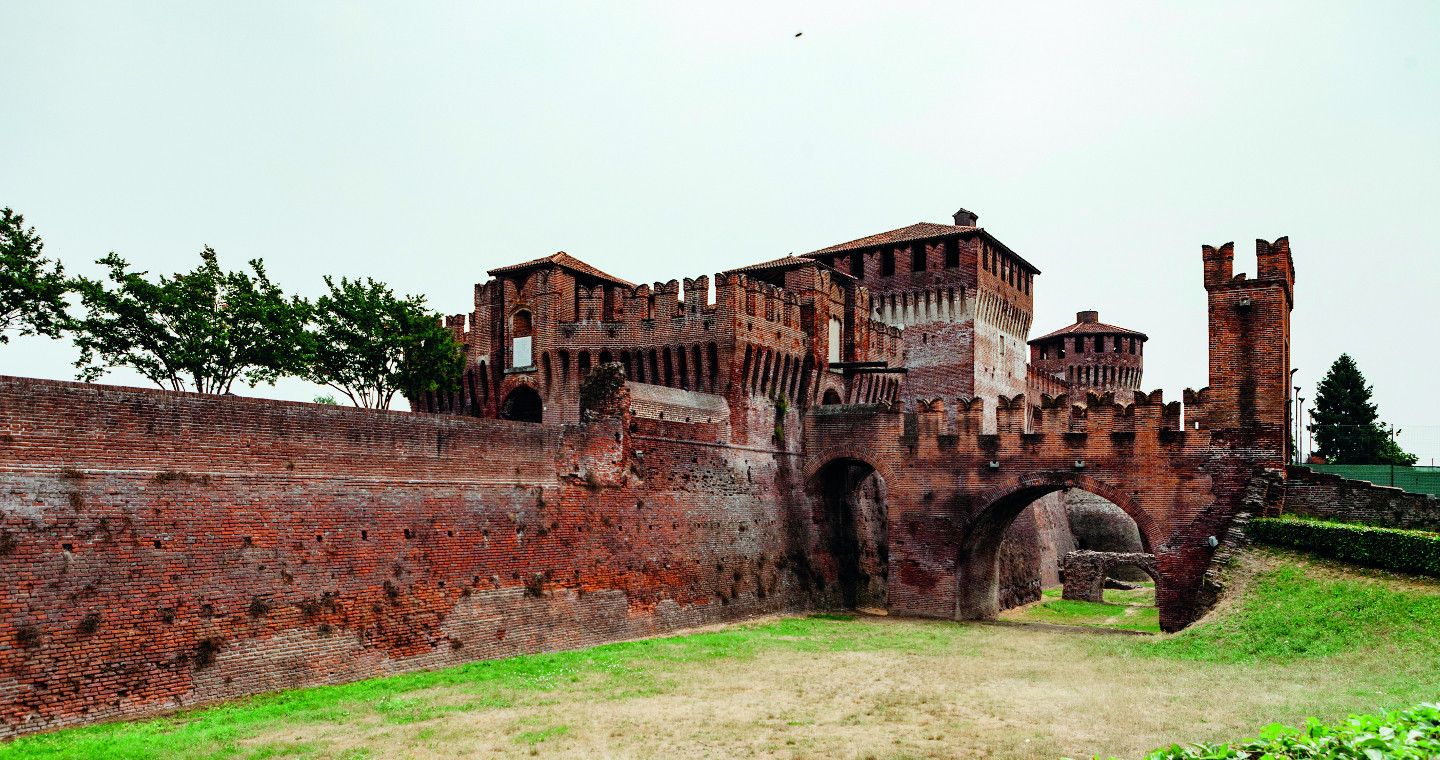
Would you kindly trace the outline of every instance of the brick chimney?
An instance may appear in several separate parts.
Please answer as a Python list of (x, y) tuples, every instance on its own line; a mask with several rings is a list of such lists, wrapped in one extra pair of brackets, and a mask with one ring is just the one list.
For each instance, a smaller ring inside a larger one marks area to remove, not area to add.
[(962, 208), (953, 215), (955, 225), (973, 227), (978, 220), (978, 215)]
[(1098, 323), (1098, 311), (1083, 311), (1077, 312), (1076, 318), (1078, 323)]

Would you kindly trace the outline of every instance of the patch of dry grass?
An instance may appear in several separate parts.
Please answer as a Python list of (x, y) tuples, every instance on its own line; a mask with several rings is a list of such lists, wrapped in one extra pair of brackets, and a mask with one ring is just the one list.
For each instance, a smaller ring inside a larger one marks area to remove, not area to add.
[[(1352, 712), (1375, 712), (1434, 698), (1440, 659), (1407, 657), (1403, 645), (1367, 644), (1324, 656), (1238, 662), (1199, 659), (1155, 648), (1175, 637), (1121, 637), (1045, 629), (864, 616), (848, 619), (830, 617), (758, 620), (696, 635), (622, 644), (546, 658), (542, 677), (443, 679), (337, 703), (338, 707), (260, 726), (227, 744), (236, 758), (295, 757), (340, 760), (371, 758), (980, 758), (1135, 757), (1170, 742), (1221, 741), (1254, 734), (1273, 721), (1297, 724), (1309, 715), (1332, 721)], [(1292, 555), (1259, 552), (1245, 559), (1235, 577), (1243, 587), (1281, 566), (1309, 566)], [(1323, 565), (1316, 573), (1348, 577), (1343, 569)]]

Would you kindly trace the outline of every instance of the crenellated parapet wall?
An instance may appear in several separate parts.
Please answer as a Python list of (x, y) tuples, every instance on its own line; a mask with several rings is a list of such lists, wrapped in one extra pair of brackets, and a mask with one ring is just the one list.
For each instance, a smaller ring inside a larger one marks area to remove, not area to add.
[(1153, 554), (1162, 628), (1175, 631), (1193, 621), (1208, 602), (1202, 584), (1214, 553), (1240, 513), (1253, 509), (1247, 502), (1257, 472), (1272, 471), (1283, 462), (1290, 313), (1294, 278), (1287, 241), (1258, 242), (1261, 278), (1254, 281), (1230, 274), (1233, 245), (1202, 251), (1210, 320), (1210, 385), (1168, 402), (1162, 393), (1042, 394), (1034, 401), (1022, 393), (982, 393), (952, 399), (922, 396), (906, 406), (855, 407), (811, 413), (806, 417), (807, 473), (816, 477), (837, 461), (862, 461), (885, 475), (890, 535), (889, 605), (892, 612), (959, 618), (993, 618), (999, 606), (999, 553), (1006, 530), (1026, 508), (1047, 494), (1074, 489), (1088, 491), (1116, 505), (1134, 520), (1147, 554)]

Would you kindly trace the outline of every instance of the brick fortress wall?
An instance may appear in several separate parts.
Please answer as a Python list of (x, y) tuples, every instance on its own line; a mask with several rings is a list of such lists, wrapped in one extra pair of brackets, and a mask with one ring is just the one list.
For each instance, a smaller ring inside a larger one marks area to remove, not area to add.
[(717, 445), (715, 425), (608, 419), (583, 427), (537, 425), (0, 377), (0, 564), (8, 579), (0, 622), (0, 735), (151, 712), (282, 688), (328, 683), (522, 653), (578, 647), (821, 603), (833, 576), (808, 520), (795, 518), (806, 502), (793, 485), (794, 454)]

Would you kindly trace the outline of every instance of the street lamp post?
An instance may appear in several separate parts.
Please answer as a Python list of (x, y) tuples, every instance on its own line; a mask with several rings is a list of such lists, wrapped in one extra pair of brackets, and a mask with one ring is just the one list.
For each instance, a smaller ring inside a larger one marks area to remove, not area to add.
[(1297, 450), (1296, 454), (1297, 464), (1305, 464), (1304, 450), (1300, 443), (1303, 427), (1303, 414), (1305, 397), (1301, 397), (1297, 396), (1297, 408), (1296, 435), (1296, 446)]

